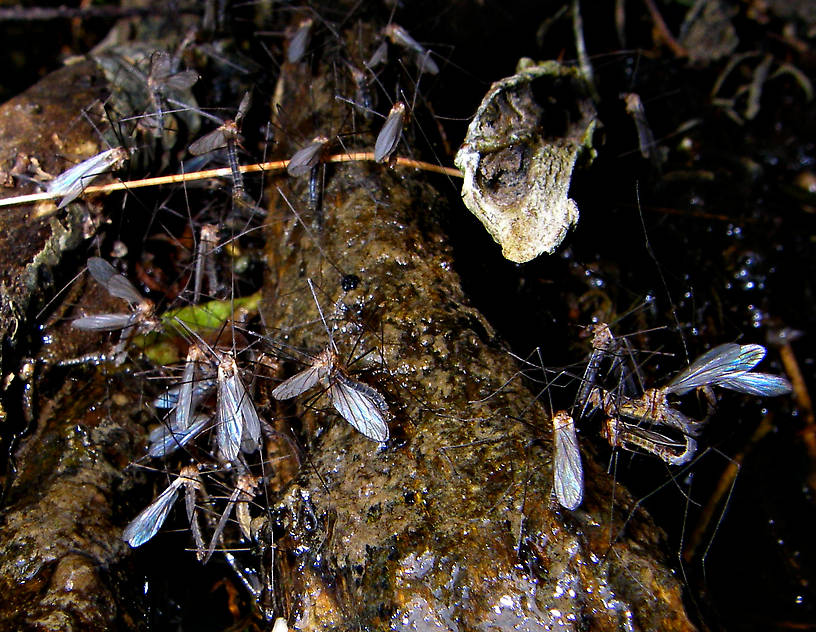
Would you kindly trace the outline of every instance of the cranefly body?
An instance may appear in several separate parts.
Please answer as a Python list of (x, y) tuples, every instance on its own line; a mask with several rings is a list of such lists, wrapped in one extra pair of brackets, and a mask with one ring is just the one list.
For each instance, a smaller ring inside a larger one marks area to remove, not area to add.
[(570, 510), (576, 509), (583, 500), (583, 471), (578, 441), (574, 421), (567, 411), (559, 411), (552, 416), (554, 448), (554, 461), (553, 465), (554, 483), (554, 489), (559, 503), (564, 507)]
[(612, 448), (620, 448), (633, 452), (642, 451), (653, 455), (672, 465), (682, 465), (690, 461), (696, 452), (697, 446), (696, 440), (686, 434), (682, 435), (682, 441), (674, 440), (662, 433), (632, 424), (626, 423), (615, 417), (610, 417), (605, 422), (601, 432), (602, 436), (607, 440)]
[(192, 143), (188, 148), (190, 153), (194, 155), (199, 155), (226, 148), (228, 163), (230, 167), (233, 186), (233, 197), (241, 197), (244, 193), (244, 186), (243, 177), (240, 171), (237, 153), (237, 148), (241, 140), (240, 130), (243, 119), (248, 111), (251, 104), (251, 95), (248, 91), (242, 99), (234, 119), (225, 121), (219, 127)]
[(389, 23), (383, 30), (383, 34), (394, 44), (416, 53), (416, 63), (420, 71), (435, 75), (439, 73), (439, 67), (433, 60), (430, 55), (430, 51), (417, 42), (408, 32), (404, 27), (394, 23)]
[(576, 399), (574, 408), (577, 412), (577, 416), (579, 420), (584, 416), (591, 392), (595, 385), (602, 361), (606, 354), (611, 353), (614, 342), (614, 338), (608, 325), (604, 323), (590, 326), (593, 333), (592, 350), (584, 372)]

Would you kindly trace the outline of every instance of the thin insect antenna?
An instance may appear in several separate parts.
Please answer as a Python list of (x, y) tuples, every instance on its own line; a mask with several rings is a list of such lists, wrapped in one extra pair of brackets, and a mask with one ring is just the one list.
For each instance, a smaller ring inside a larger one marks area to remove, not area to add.
[[(177, 106), (179, 109), (173, 111), (177, 113), (179, 112), (191, 111), (220, 125), (224, 123), (223, 119), (210, 113), (205, 110), (177, 100), (170, 97), (165, 97), (165, 100), (173, 105)], [(131, 117), (134, 118), (141, 118), (139, 117)]]
[(678, 563), (686, 585), (690, 585), (689, 579), (687, 575), (683, 553), (685, 546), (685, 536), (688, 523), (688, 517), (690, 502), (691, 489), (694, 477), (694, 473), (693, 472), (688, 475), (688, 492), (684, 506), (680, 536), (677, 552)]
[(319, 314), (327, 333), (329, 337), (330, 344), (334, 350), (335, 354), (339, 353), (333, 338), (331, 330), (329, 328), (316, 294), (311, 278), (307, 278), (307, 284), (308, 284)]
[(75, 281), (87, 270), (87, 266), (83, 266), (83, 268), (69, 281), (50, 299), (36, 315), (35, 320), (39, 320), (42, 316), (49, 308), (64, 292), (68, 290)]
[(183, 321), (176, 316), (173, 320), (181, 327), (183, 331), (187, 333), (200, 345), (208, 350), (213, 358), (218, 358), (218, 355), (214, 349), (196, 332), (192, 329)]
[(677, 313), (677, 308), (672, 296), (659, 261), (650, 243), (647, 229), (640, 199), (639, 186), (639, 181), (635, 181), (635, 190), (638, 212), (644, 236), (644, 242), (647, 252), (654, 262), (661, 280), (662, 285), (670, 304), (670, 309), (678, 335), (679, 334), (687, 362), (691, 361), (690, 360), (687, 343)]
[(335, 270), (342, 278), (345, 274), (338, 264), (330, 257), (328, 255), (322, 247), (319, 240), (315, 238), (315, 237), (307, 225), (283, 192), (280, 187), (276, 187), (276, 189), (280, 195), (301, 225), (301, 226), (325, 259)]
[(88, 114), (88, 111), (98, 103), (102, 103), (96, 99), (91, 105), (81, 109), (81, 114), (82, 118), (90, 125), (96, 134), (104, 145), (110, 148), (109, 144), (102, 133), (98, 128), (91, 118)]
[[(385, 116), (373, 109), (363, 104), (358, 103), (355, 101), (339, 95), (335, 95), (335, 100), (349, 105), (356, 109), (358, 109), (377, 117), (383, 119), (387, 118)], [(338, 136), (338, 140), (346, 153), (351, 153), (345, 147), (340, 137)]]

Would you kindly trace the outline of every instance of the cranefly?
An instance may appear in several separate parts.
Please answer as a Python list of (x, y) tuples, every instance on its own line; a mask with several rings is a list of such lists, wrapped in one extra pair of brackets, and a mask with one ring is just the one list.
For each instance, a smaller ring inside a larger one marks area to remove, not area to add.
[(287, 168), (288, 174), (294, 177), (302, 176), (310, 173), (312, 169), (318, 166), (329, 142), (328, 138), (324, 136), (317, 136), (305, 146), (298, 150), (291, 158), (288, 163)]
[(251, 95), (248, 91), (243, 97), (239, 105), (238, 110), (234, 119), (223, 121), (220, 126), (192, 143), (188, 148), (191, 154), (200, 155), (221, 149), (226, 149), (228, 162), (230, 168), (233, 187), (233, 198), (241, 198), (244, 194), (244, 184), (238, 161), (237, 149), (241, 141), (240, 129), (244, 118), (251, 104)]
[(381, 394), (373, 388), (349, 377), (344, 368), (338, 361), (336, 352), (330, 347), (315, 357), (310, 366), (281, 383), (272, 392), (272, 396), (280, 400), (293, 398), (321, 383), (328, 388), (328, 395), (330, 403), (341, 416), (364, 436), (379, 442), (386, 442), (389, 437), (389, 429), (385, 419), (388, 409), (387, 404)]
[(131, 313), (109, 313), (82, 317), (72, 321), (72, 327), (83, 330), (108, 331), (123, 330), (113, 355), (118, 363), (123, 361), (123, 352), (130, 338), (138, 328), (149, 330), (157, 329), (160, 325), (154, 316), (155, 308), (153, 302), (141, 296), (137, 289), (123, 276), (116, 272), (112, 265), (100, 257), (90, 257), (87, 262), (87, 268), (95, 280), (112, 296), (126, 300), (131, 308)]
[(217, 382), (217, 410), (216, 443), (220, 458), (226, 462), (235, 462), (240, 451), (250, 453), (258, 449), (261, 434), (260, 421), (252, 401), (243, 385), (234, 355), (229, 351), (219, 351), (214, 351), (218, 359)]
[(631, 445), (653, 453), (669, 463), (680, 464), (687, 462), (696, 451), (696, 443), (690, 438), (700, 433), (703, 422), (689, 418), (670, 404), (668, 400), (669, 395), (681, 396), (699, 388), (704, 390), (712, 407), (714, 399), (710, 387), (717, 386), (758, 396), (778, 396), (790, 392), (791, 386), (784, 377), (751, 371), (765, 357), (766, 349), (758, 344), (739, 345), (732, 342), (717, 346), (700, 356), (665, 386), (646, 390), (640, 398), (627, 397), (595, 387), (590, 394), (590, 403), (603, 409), (610, 419), (619, 420), (624, 418), (653, 425), (674, 428), (684, 434), (683, 444), (674, 441), (663, 434), (620, 421), (620, 425), (606, 426), (606, 436), (612, 445), (624, 447)]
[(687, 434), (681, 435), (682, 439), (675, 440), (663, 433), (636, 425), (627, 423), (615, 417), (609, 417), (602, 427), (601, 434), (609, 443), (612, 448), (619, 448), (634, 452), (642, 451), (653, 455), (672, 465), (682, 465), (690, 461), (696, 452), (697, 446), (696, 440)]
[(164, 51), (155, 51), (151, 57), (150, 71), (146, 81), (151, 102), (154, 109), (153, 117), (155, 122), (151, 126), (153, 130), (154, 136), (160, 136), (164, 130), (164, 115), (162, 101), (165, 94), (169, 91), (181, 92), (189, 90), (199, 80), (199, 75), (194, 70), (176, 71), (173, 57)]
[(123, 532), (122, 539), (134, 548), (141, 546), (157, 534), (164, 523), (180, 492), (181, 487), (185, 486), (187, 513), (199, 551), (203, 550), (203, 541), (198, 523), (195, 501), (196, 491), (203, 491), (198, 469), (193, 465), (183, 467), (177, 478), (149, 505), (127, 525)]
[(121, 167), (129, 156), (129, 152), (120, 146), (102, 152), (74, 166), (61, 174), (47, 184), (45, 189), (52, 194), (63, 197), (57, 208), (61, 209), (78, 197), (89, 184), (98, 176)]
[(405, 28), (395, 23), (390, 23), (383, 28), (382, 33), (387, 38), (394, 44), (416, 53), (416, 64), (420, 71), (435, 75), (439, 73), (439, 68), (430, 55), (430, 51), (417, 42), (408, 32)]

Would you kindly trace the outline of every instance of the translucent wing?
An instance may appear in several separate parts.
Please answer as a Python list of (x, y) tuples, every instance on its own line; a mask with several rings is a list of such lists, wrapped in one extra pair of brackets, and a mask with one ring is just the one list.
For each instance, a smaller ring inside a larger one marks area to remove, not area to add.
[(149, 78), (149, 82), (153, 88), (158, 90), (167, 89), (182, 91), (189, 89), (197, 82), (199, 76), (195, 71), (189, 70), (176, 73), (173, 72), (173, 61), (171, 56), (167, 53), (163, 51), (158, 51), (151, 57), (151, 68)]
[(187, 70), (175, 74), (169, 77), (163, 82), (163, 86), (167, 89), (170, 89), (178, 91), (184, 91), (189, 89), (199, 80), (199, 74), (192, 70)]
[(388, 47), (386, 42), (382, 41), (375, 50), (371, 57), (365, 65), (369, 68), (374, 68), (386, 62), (388, 58)]
[(380, 442), (386, 442), (389, 437), (389, 429), (383, 415), (387, 407), (381, 396), (372, 388), (343, 376), (338, 373), (329, 389), (329, 398), (332, 404), (339, 414), (358, 431), (370, 439)]
[(241, 446), (243, 451), (247, 453), (254, 452), (258, 447), (261, 432), (260, 425), (260, 421), (253, 403), (240, 380), (236, 375), (236, 382), (240, 405), (240, 411), (242, 419), (242, 433)]
[(666, 392), (681, 395), (702, 386), (719, 384), (722, 380), (750, 370), (764, 358), (766, 348), (756, 344), (742, 345), (727, 343), (710, 350), (696, 359), (689, 367), (669, 382), (666, 388)]
[(219, 371), (217, 406), (218, 416), (216, 434), (216, 442), (220, 453), (226, 461), (233, 461), (237, 458), (241, 445), (241, 438), (243, 426), (241, 408), (241, 394), (238, 390), (237, 383), (237, 375), (233, 375), (225, 379), (221, 379), (220, 370)]
[(83, 330), (110, 331), (114, 331), (126, 328), (133, 322), (134, 314), (100, 314), (98, 315), (78, 318), (71, 323), (72, 327)]
[(717, 382), (719, 386), (740, 392), (758, 396), (765, 396), (772, 397), (786, 394), (791, 392), (792, 388), (789, 382), (783, 377), (769, 374), (754, 372), (746, 372)]
[(554, 446), (554, 487), (558, 501), (564, 507), (570, 510), (574, 510), (581, 504), (583, 495), (583, 472), (578, 441), (573, 420), (566, 412), (562, 411), (553, 416)]
[(107, 290), (112, 296), (123, 299), (134, 305), (140, 303), (143, 299), (141, 295), (131, 283), (122, 275), (117, 274), (108, 280), (106, 287)]
[(242, 122), (249, 110), (252, 102), (252, 93), (248, 91), (244, 93), (244, 94), (240, 103), (239, 104), (234, 121), (234, 129), (235, 137), (237, 137), (239, 129), (242, 123)]
[(297, 63), (303, 56), (309, 44), (311, 37), (311, 30), (313, 23), (312, 18), (306, 18), (300, 22), (297, 30), (289, 42), (287, 53), (287, 60), (291, 63)]
[(395, 150), (399, 142), (402, 130), (405, 111), (405, 105), (401, 102), (397, 102), (392, 108), (375, 142), (374, 155), (375, 161), (379, 162), (383, 162), (389, 159), (391, 155)]
[(200, 434), (209, 424), (210, 419), (207, 415), (197, 415), (189, 426), (183, 429), (172, 423), (170, 426), (162, 425), (153, 430), (148, 437), (149, 442), (148, 455), (153, 458), (161, 458), (176, 451), (178, 449)]
[(149, 75), (151, 79), (157, 82), (162, 82), (172, 75), (172, 58), (166, 51), (156, 51), (151, 55), (150, 73)]
[(383, 28), (383, 34), (391, 40), (395, 44), (414, 51), (421, 53), (425, 52), (425, 48), (413, 38), (404, 27), (394, 23), (390, 23)]
[(89, 271), (96, 281), (105, 288), (108, 293), (115, 297), (124, 299), (133, 305), (142, 302), (143, 298), (136, 288), (123, 276), (117, 272), (107, 261), (98, 257), (92, 257), (88, 259), (87, 266)]
[(134, 548), (139, 547), (153, 537), (162, 526), (178, 496), (180, 487), (185, 479), (178, 477), (159, 496), (132, 521), (128, 524), (123, 533), (122, 539)]
[(193, 397), (195, 374), (196, 362), (188, 358), (186, 362), (178, 395), (178, 403), (175, 410), (175, 426), (182, 430), (188, 427), (192, 415), (193, 407)]
[(111, 278), (118, 275), (118, 273), (108, 261), (99, 257), (90, 257), (86, 263), (88, 270), (94, 279), (101, 285), (107, 289), (108, 282)]
[(97, 176), (115, 166), (120, 165), (127, 156), (127, 151), (120, 146), (100, 153), (78, 164), (61, 174), (46, 185), (47, 191), (54, 194), (62, 195), (63, 199), (57, 207), (61, 209), (81, 194), (84, 188)]
[(192, 143), (187, 150), (193, 155), (200, 155), (226, 147), (229, 141), (228, 136), (223, 127), (220, 127), (209, 133)]
[(417, 66), (421, 72), (426, 72), (430, 74), (435, 75), (439, 73), (439, 68), (435, 61), (430, 56), (431, 51), (427, 50), (421, 53), (417, 52), (416, 60)]
[[(160, 409), (167, 409), (176, 407), (178, 404), (181, 390), (183, 385), (180, 385), (167, 390), (156, 398), (153, 402), (153, 406)], [(199, 379), (195, 384), (193, 390), (193, 405), (203, 397), (217, 385), (215, 379)]]
[(271, 393), (274, 398), (279, 400), (292, 398), (297, 396), (310, 389), (318, 383), (323, 367), (319, 366), (312, 366), (304, 370), (289, 378), (277, 386)]
[(328, 143), (328, 138), (324, 137), (317, 137), (307, 145), (296, 152), (290, 160), (287, 166), (287, 170), (288, 174), (294, 177), (302, 176), (307, 174), (319, 163), (324, 146)]

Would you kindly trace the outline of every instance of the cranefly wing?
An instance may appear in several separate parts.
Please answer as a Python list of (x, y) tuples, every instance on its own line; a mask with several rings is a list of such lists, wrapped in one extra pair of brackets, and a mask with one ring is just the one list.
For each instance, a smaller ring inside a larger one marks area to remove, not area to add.
[(758, 396), (763, 396), (772, 397), (786, 394), (791, 392), (792, 388), (790, 383), (783, 377), (775, 375), (755, 372), (746, 372), (717, 382), (719, 386), (740, 392)]
[(380, 442), (386, 442), (389, 437), (389, 429), (383, 414), (387, 409), (387, 405), (380, 394), (372, 388), (336, 372), (329, 390), (329, 398), (332, 404), (339, 414), (358, 431), (370, 439)]
[(236, 389), (239, 400), (239, 405), (242, 422), (242, 433), (241, 446), (243, 451), (248, 453), (253, 452), (258, 448), (261, 433), (259, 417), (252, 401), (242, 383), (240, 377), (236, 376)]
[(319, 164), (322, 152), (325, 146), (329, 141), (327, 137), (316, 137), (307, 145), (296, 152), (289, 161), (287, 168), (288, 174), (294, 177), (297, 177), (308, 174), (312, 168)]
[(229, 139), (227, 134), (222, 126), (193, 142), (188, 149), (192, 155), (201, 155), (218, 149), (225, 148), (228, 144)]
[(123, 276), (118, 273), (106, 260), (98, 257), (92, 257), (88, 259), (87, 266), (89, 271), (96, 281), (105, 288), (108, 293), (115, 297), (124, 299), (131, 304), (137, 304), (141, 302), (143, 298), (136, 288)]
[(72, 327), (83, 330), (110, 331), (114, 331), (127, 328), (133, 322), (134, 318), (134, 314), (100, 314), (96, 315), (78, 318), (71, 323)]
[(161, 458), (176, 451), (201, 433), (210, 424), (210, 417), (206, 415), (196, 415), (191, 424), (183, 428), (177, 426), (175, 420), (169, 425), (160, 425), (150, 433), (148, 438), (149, 444), (148, 455), (153, 458)]
[(271, 393), (274, 398), (280, 400), (293, 398), (312, 388), (318, 383), (323, 367), (319, 366), (311, 366), (289, 378), (277, 386)]
[(402, 130), (405, 113), (405, 104), (401, 102), (397, 102), (392, 108), (381, 130), (378, 135), (375, 143), (374, 154), (375, 161), (379, 162), (383, 162), (389, 159), (391, 155), (395, 150), (399, 142)]
[[(160, 409), (167, 409), (177, 407), (180, 397), (180, 392), (183, 385), (179, 385), (169, 389), (153, 400), (153, 406)], [(193, 389), (193, 405), (203, 397), (216, 386), (216, 380), (212, 378), (202, 378), (197, 380)]]
[(570, 510), (576, 509), (582, 501), (583, 493), (583, 472), (578, 441), (574, 423), (572, 417), (563, 410), (553, 416), (554, 456), (554, 487), (558, 501), (564, 507)]
[(766, 348), (756, 344), (740, 345), (733, 343), (727, 343), (710, 350), (696, 359), (690, 366), (669, 382), (666, 388), (666, 392), (683, 395), (697, 388), (708, 385), (717, 385), (723, 380), (751, 370), (755, 366), (764, 358)]
[(127, 150), (117, 147), (102, 152), (78, 164), (64, 172), (46, 185), (46, 190), (51, 193), (64, 196), (57, 207), (61, 209), (81, 194), (84, 188), (97, 176), (122, 163), (128, 155)]
[[(227, 461), (233, 461), (237, 458), (241, 445), (241, 439), (243, 427), (241, 407), (241, 400), (244, 390), (238, 381), (237, 370), (225, 376), (220, 365), (219, 372), (217, 402), (217, 417), (216, 442), (221, 456)], [(235, 369), (234, 360), (231, 367)]]
[(152, 538), (162, 526), (178, 496), (180, 487), (184, 482), (184, 478), (178, 476), (159, 496), (132, 521), (128, 524), (123, 533), (122, 539), (132, 547), (137, 548)]
[(196, 363), (195, 359), (188, 356), (185, 366), (180, 387), (178, 394), (178, 402), (175, 411), (175, 426), (182, 430), (188, 427), (193, 411), (193, 397)]

